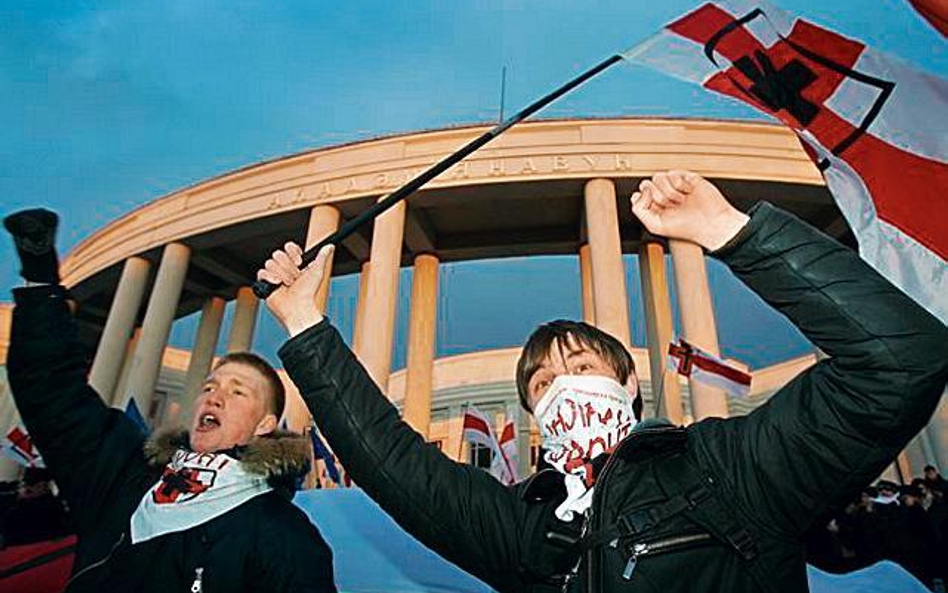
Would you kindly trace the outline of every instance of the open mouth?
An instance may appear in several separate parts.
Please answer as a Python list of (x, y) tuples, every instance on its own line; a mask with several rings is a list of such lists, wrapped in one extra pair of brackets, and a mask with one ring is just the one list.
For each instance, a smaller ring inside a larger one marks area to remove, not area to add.
[(205, 413), (200, 418), (197, 428), (198, 431), (208, 431), (220, 427), (220, 420), (212, 413)]

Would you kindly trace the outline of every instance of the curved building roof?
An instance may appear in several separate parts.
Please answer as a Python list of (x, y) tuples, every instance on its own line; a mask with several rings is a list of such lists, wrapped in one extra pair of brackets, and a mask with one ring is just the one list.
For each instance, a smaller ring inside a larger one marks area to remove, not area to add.
[[(771, 200), (839, 238), (853, 241), (845, 222), (793, 133), (781, 126), (754, 122), (672, 119), (618, 118), (535, 121), (518, 125), (436, 179), (408, 200), (403, 255), (405, 264), (417, 253), (435, 252), (443, 262), (526, 255), (575, 254), (583, 240), (583, 185), (587, 180), (602, 177), (613, 179), (617, 185), (624, 251), (635, 251), (642, 229), (632, 217), (625, 201), (642, 178), (663, 169), (688, 168), (715, 180), (739, 207), (748, 207), (761, 198)], [(250, 283), (256, 270), (274, 248), (289, 240), (304, 241), (310, 207), (330, 203), (341, 211), (343, 223), (484, 131), (488, 126), (471, 126), (398, 135), (314, 150), (250, 166), (199, 183), (143, 205), (103, 227), (73, 249), (63, 261), (62, 276), (82, 305), (81, 319), (94, 331), (102, 326), (125, 258), (138, 254), (156, 263), (165, 244), (177, 241), (188, 245), (193, 252), (177, 317), (197, 310), (208, 295), (232, 297), (240, 286)], [(335, 256), (334, 275), (356, 272), (369, 255), (371, 224), (347, 240)]]

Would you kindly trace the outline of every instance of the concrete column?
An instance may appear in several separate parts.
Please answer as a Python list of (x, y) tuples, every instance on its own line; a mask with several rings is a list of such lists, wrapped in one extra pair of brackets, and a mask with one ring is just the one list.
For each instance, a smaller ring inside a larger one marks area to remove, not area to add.
[[(719, 349), (713, 305), (707, 277), (707, 270), (702, 248), (694, 243), (670, 239), (669, 244), (674, 267), (683, 338), (690, 343), (715, 356), (719, 356)], [(693, 380), (689, 380), (693, 416), (695, 421), (710, 417), (728, 417), (728, 411), (726, 395), (722, 389), (712, 387)]]
[(234, 313), (231, 325), (227, 348), (227, 353), (238, 352), (246, 352), (251, 350), (256, 323), (258, 315), (260, 301), (253, 292), (251, 286), (244, 286), (239, 289), (236, 296)]
[(666, 361), (668, 346), (673, 337), (673, 322), (664, 257), (664, 247), (659, 241), (646, 239), (642, 242), (639, 252), (639, 264), (645, 315), (651, 382), (653, 398), (657, 406), (656, 412), (658, 416), (667, 418), (678, 426), (683, 423), (683, 410), (679, 385), (676, 373), (667, 369)]
[(597, 326), (617, 339), (629, 348), (631, 344), (627, 294), (619, 231), (615, 184), (609, 179), (594, 179), (585, 184), (585, 206), (592, 275), (594, 309)]
[(126, 344), (136, 323), (151, 265), (147, 260), (139, 257), (130, 257), (125, 262), (97, 349), (89, 375), (89, 383), (106, 403), (111, 401), (123, 364)]
[(357, 355), (368, 372), (383, 392), (386, 391), (390, 369), (395, 326), (396, 304), (406, 208), (402, 201), (378, 217), (375, 221), (371, 250), (371, 272), (368, 277), (365, 298), (365, 310), (360, 324)]
[(371, 270), (371, 262), (367, 261), (362, 264), (359, 281), (359, 287), (357, 299), (356, 310), (353, 323), (353, 331), (352, 348), (353, 352), (357, 353), (361, 352), (361, 330), (365, 314), (367, 295), (368, 280)]
[(464, 408), (459, 405), (451, 405), (449, 409), (448, 417), (445, 423), (447, 427), (447, 434), (442, 451), (447, 456), (455, 461), (466, 462), (467, 448), (466, 443), (463, 438), (463, 418)]
[(190, 249), (181, 243), (170, 243), (165, 246), (142, 326), (142, 332), (133, 358), (129, 377), (127, 394), (123, 394), (122, 408), (130, 396), (134, 398), (143, 416), (147, 418), (157, 382), (163, 355), (186, 275), (190, 253)]
[(922, 435), (921, 433), (912, 439), (903, 451), (905, 456), (909, 471), (906, 482), (910, 482), (913, 477), (923, 477), (923, 470), (927, 462), (922, 443)]
[(211, 297), (206, 300), (203, 306), (199, 323), (192, 347), (190, 360), (186, 374), (183, 395), (179, 405), (185, 419), (190, 417), (194, 403), (200, 393), (205, 381), (209, 374), (218, 342), (226, 302), (220, 297)]
[(926, 427), (919, 433), (918, 440), (922, 450), (926, 465), (930, 464), (937, 466), (937, 457), (935, 454), (930, 435), (929, 427)]
[(413, 273), (406, 372), (406, 385), (403, 417), (406, 422), (427, 439), (430, 427), (433, 365), (435, 354), (439, 261), (435, 255), (422, 254), (415, 257)]
[(943, 474), (948, 473), (948, 389), (941, 399), (932, 418), (929, 422), (928, 427), (929, 438), (933, 451), (935, 459), (935, 464)]
[(596, 325), (595, 307), (592, 274), (592, 268), (590, 252), (590, 245), (587, 243), (581, 246), (579, 250), (579, 258), (581, 282), (582, 308), (583, 320), (590, 325)]
[[(338, 209), (329, 205), (318, 205), (311, 209), (304, 251), (314, 246), (327, 237), (331, 235), (338, 229), (340, 220), (340, 213)], [(324, 279), (319, 288), (316, 297), (316, 306), (319, 311), (325, 313), (328, 301), (334, 256), (327, 262), (326, 273)]]
[(899, 453), (896, 459), (896, 464), (900, 480), (896, 480), (897, 483), (906, 484), (910, 484), (913, 476), (913, 469), (905, 450)]
[(128, 382), (134, 356), (139, 341), (141, 336), (141, 327), (139, 326), (132, 331), (132, 335), (125, 347), (122, 366), (116, 386), (108, 405), (115, 407), (124, 406), (124, 398), (128, 388)]

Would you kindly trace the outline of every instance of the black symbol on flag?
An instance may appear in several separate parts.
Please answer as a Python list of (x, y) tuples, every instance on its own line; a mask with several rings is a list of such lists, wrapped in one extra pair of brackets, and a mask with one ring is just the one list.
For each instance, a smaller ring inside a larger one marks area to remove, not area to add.
[(774, 112), (785, 110), (803, 126), (807, 126), (816, 116), (819, 110), (818, 106), (803, 97), (801, 92), (817, 80), (817, 75), (801, 61), (794, 59), (778, 70), (770, 59), (764, 52), (758, 50), (754, 52), (754, 57), (744, 56), (734, 62), (734, 66), (753, 83), (748, 92), (758, 99), (769, 109)]

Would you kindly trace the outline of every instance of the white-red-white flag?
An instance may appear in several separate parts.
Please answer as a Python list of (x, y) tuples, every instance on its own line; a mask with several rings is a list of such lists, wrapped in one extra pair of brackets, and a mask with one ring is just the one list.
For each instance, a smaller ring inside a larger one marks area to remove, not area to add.
[(948, 324), (948, 114), (948, 82), (917, 70), (902, 61), (868, 47), (862, 43), (790, 15), (760, 0), (719, 0), (705, 4), (665, 27), (658, 35), (625, 53), (625, 57), (745, 102), (781, 120), (798, 134), (857, 238), (861, 257), (943, 321)]
[(514, 419), (508, 419), (504, 426), (499, 439), (499, 447), (503, 464), (501, 481), (507, 484), (512, 484), (517, 482), (519, 478), (519, 452), (516, 423)]
[[(516, 434), (511, 421), (505, 426), (501, 439), (503, 443), (498, 441), (496, 437), (490, 421), (481, 411), (473, 407), (469, 407), (464, 410), (463, 423), (463, 436), (465, 440), (488, 448), (491, 452), (491, 466), (489, 472), (501, 482), (508, 485), (515, 483), (517, 478), (516, 468), (508, 457), (511, 442), (516, 446)], [(506, 450), (502, 444), (507, 443)]]
[(41, 468), (45, 466), (41, 455), (33, 443), (24, 426), (18, 425), (12, 428), (5, 436), (2, 449), (5, 455), (20, 464), (27, 467), (37, 467)]
[(748, 397), (752, 378), (750, 374), (729, 364), (725, 361), (690, 344), (680, 339), (677, 343), (669, 343), (667, 366), (679, 374), (722, 389), (729, 393), (739, 397)]

